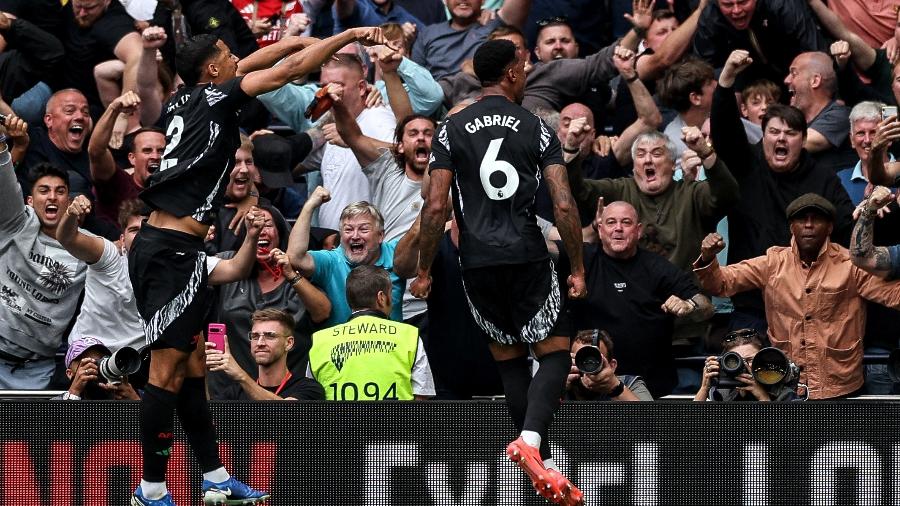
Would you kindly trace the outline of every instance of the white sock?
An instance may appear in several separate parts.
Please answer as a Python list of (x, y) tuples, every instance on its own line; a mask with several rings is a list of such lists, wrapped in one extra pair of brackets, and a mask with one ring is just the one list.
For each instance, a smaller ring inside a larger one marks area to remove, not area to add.
[(555, 462), (553, 458), (550, 458), (543, 461), (543, 462), (545, 469), (555, 469), (553, 470), (559, 471), (559, 469)]
[(522, 431), (520, 435), (525, 442), (527, 444), (536, 448), (539, 448), (541, 443), (541, 437), (539, 433), (532, 431)]
[(213, 483), (222, 483), (226, 481), (230, 478), (230, 474), (226, 471), (224, 467), (219, 468), (209, 472), (203, 473), (203, 479), (204, 479)]
[(152, 500), (158, 500), (163, 498), (167, 493), (166, 482), (148, 482), (142, 479), (140, 482), (140, 487), (145, 498)]

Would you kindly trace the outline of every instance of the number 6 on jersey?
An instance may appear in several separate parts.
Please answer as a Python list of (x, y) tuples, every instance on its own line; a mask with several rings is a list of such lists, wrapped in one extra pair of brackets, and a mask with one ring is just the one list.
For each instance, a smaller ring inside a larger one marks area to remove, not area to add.
[[(519, 176), (515, 168), (509, 162), (497, 159), (503, 138), (492, 139), (489, 145), (480, 165), (479, 172), (482, 185), (489, 198), (493, 200), (503, 200), (511, 197), (514, 195), (519, 184)], [(494, 182), (502, 184), (502, 186), (495, 185)], [(502, 176), (503, 180), (499, 180)]]

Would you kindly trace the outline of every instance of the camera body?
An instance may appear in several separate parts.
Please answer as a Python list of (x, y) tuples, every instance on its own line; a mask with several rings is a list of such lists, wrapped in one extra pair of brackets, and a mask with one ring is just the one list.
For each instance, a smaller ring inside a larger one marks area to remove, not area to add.
[(136, 373), (140, 369), (141, 363), (141, 354), (136, 350), (129, 347), (124, 347), (109, 355), (101, 358), (98, 364), (98, 369), (101, 376), (97, 379), (101, 383), (118, 384), (122, 382), (126, 376)]
[(742, 356), (734, 351), (729, 351), (718, 357), (719, 372), (717, 378), (713, 378), (715, 386), (720, 389), (733, 389), (737, 387), (747, 386), (742, 382), (737, 379), (740, 374), (750, 373)]

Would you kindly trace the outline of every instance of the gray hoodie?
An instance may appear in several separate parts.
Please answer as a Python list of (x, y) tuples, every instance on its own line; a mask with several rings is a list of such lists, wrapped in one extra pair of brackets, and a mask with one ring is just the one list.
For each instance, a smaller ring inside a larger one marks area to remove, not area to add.
[[(5, 148), (0, 153), (0, 351), (23, 358), (37, 358), (52, 357), (63, 340), (63, 334), (77, 308), (78, 298), (85, 282), (86, 265), (72, 256), (54, 239), (42, 233), (39, 219), (32, 208), (24, 205), (20, 186), (17, 181), (9, 152)], [(60, 207), (59, 212), (65, 212), (65, 208)]]

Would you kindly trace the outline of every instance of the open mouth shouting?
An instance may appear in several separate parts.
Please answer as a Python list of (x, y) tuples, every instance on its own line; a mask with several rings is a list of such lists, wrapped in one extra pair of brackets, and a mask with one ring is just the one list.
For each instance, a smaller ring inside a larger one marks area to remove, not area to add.
[(74, 144), (79, 144), (83, 142), (84, 138), (85, 126), (81, 123), (75, 122), (68, 127), (67, 134), (70, 142)]
[(778, 162), (783, 163), (787, 161), (789, 154), (789, 150), (786, 144), (776, 144), (773, 150), (774, 161)]
[(416, 163), (421, 164), (428, 164), (430, 154), (428, 149), (424, 145), (416, 147), (414, 154), (414, 158)]
[(56, 220), (59, 216), (59, 209), (58, 205), (50, 203), (45, 206), (44, 213), (45, 217), (48, 221), (52, 221)]

